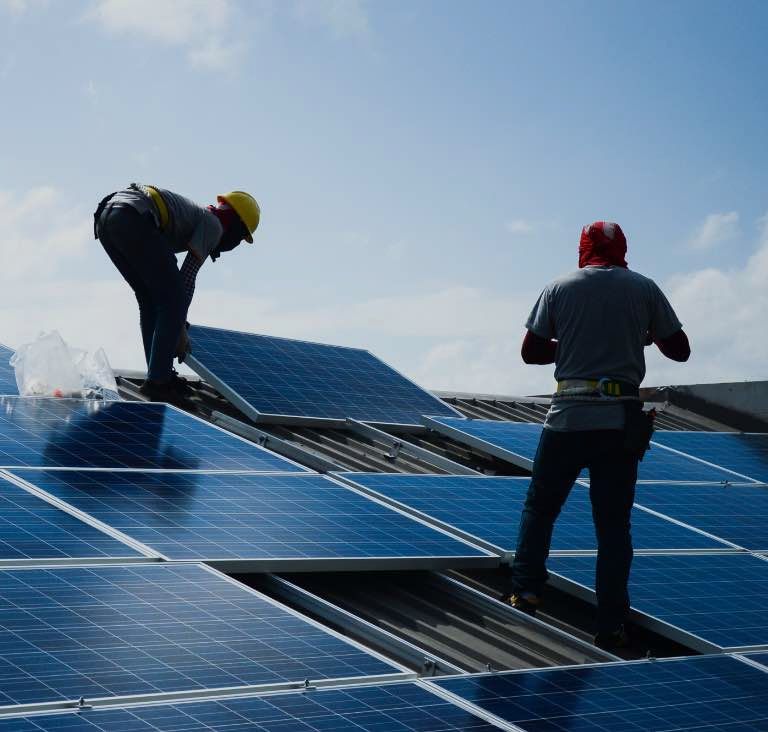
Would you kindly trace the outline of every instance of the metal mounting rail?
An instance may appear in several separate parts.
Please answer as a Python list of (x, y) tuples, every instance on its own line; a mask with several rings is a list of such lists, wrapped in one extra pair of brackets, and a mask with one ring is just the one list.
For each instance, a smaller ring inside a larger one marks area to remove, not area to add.
[(392, 464), (396, 463), (400, 454), (408, 455), (426, 463), (447, 471), (451, 474), (462, 475), (481, 475), (478, 472), (461, 464), (426, 449), (397, 438), (386, 432), (354, 419), (347, 419), (347, 426), (351, 431), (374, 441), (385, 444), (390, 450)]
[(269, 573), (264, 579), (266, 588), (281, 600), (296, 605), (303, 611), (319, 617), (324, 621), (343, 628), (355, 630), (367, 645), (374, 645), (396, 658), (404, 659), (409, 665), (420, 669), (420, 675), (443, 675), (465, 673), (464, 669), (406, 640), (401, 638), (289, 581)]
[(340, 466), (322, 456), (253, 426), (247, 424), (235, 418), (215, 410), (211, 415), (211, 420), (219, 426), (274, 452), (299, 462), (312, 469), (322, 473), (326, 473), (339, 470)]

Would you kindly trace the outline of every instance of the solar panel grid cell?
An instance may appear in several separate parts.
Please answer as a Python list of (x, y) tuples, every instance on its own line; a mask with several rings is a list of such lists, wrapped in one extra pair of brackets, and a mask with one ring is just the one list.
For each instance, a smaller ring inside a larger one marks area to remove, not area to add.
[(635, 497), (639, 504), (661, 513), (699, 528), (747, 549), (755, 551), (768, 551), (768, 486), (757, 484), (738, 485), (732, 484), (676, 484), (672, 483), (652, 484), (638, 483)]
[(80, 714), (59, 714), (0, 721), (0, 732), (122, 732), (262, 732), (360, 732), (365, 729), (384, 732), (488, 732), (498, 729), (469, 712), (412, 683), (403, 683), (347, 689), (331, 689), (235, 699), (88, 711)]
[(0, 467), (69, 467), (92, 468), (279, 471), (300, 472), (307, 469), (166, 405), (131, 402), (107, 402), (37, 398), (0, 397)]
[(158, 564), (83, 568), (4, 570), (0, 575), (0, 705), (139, 694), (338, 677), (396, 673), (398, 669), (251, 592), (194, 564)]
[(41, 560), (75, 558), (87, 559), (108, 557), (119, 558), (141, 556), (136, 550), (26, 491), (0, 476), (0, 560)]
[(9, 360), (15, 351), (1, 344), (0, 345), (0, 395), (18, 395), (18, 389), (15, 377), (15, 370), (9, 365)]
[[(768, 562), (752, 554), (735, 553), (718, 555), (636, 556), (633, 562), (629, 585), (632, 607), (644, 614), (665, 622), (720, 648), (735, 648), (768, 645)], [(548, 564), (551, 571), (587, 588), (594, 588), (594, 559), (586, 557), (551, 557)]]
[(193, 346), (193, 369), (197, 362), (218, 380), (244, 400), (254, 413), (343, 420), (347, 418), (383, 423), (420, 424), (420, 416), (425, 413), (456, 415), (454, 410), (398, 373), (368, 352), (363, 350), (224, 330), (193, 325), (189, 332)]
[(515, 725), (526, 732), (562, 732), (567, 729), (582, 732), (658, 732), (676, 730), (727, 731), (768, 729), (768, 674), (730, 656), (705, 656), (671, 660), (547, 670), (451, 678), (430, 682)]
[(322, 475), (286, 475), (16, 470), (14, 474), (173, 560), (294, 558), (313, 559), (344, 558), (380, 558), (483, 557), (487, 554), (361, 495)]
[[(395, 501), (493, 545), (503, 552), (514, 551), (521, 514), (530, 479), (526, 478), (368, 473), (341, 473), (345, 478)], [(635, 508), (632, 517), (632, 531), (635, 548), (639, 550), (727, 549), (727, 545), (715, 539)], [(588, 488), (577, 484), (572, 490), (567, 502), (555, 525), (551, 547), (553, 551), (596, 551), (597, 547)]]
[(653, 439), (660, 444), (721, 466), (754, 480), (768, 483), (768, 434), (721, 433), (705, 432), (658, 432)]

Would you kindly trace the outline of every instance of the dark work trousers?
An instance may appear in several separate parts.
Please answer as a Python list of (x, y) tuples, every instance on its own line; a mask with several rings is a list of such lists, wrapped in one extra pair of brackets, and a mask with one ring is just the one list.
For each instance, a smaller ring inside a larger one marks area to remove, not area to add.
[(162, 383), (170, 379), (177, 341), (186, 317), (186, 306), (182, 279), (172, 247), (150, 214), (141, 214), (130, 206), (107, 204), (98, 222), (99, 239), (109, 257), (134, 292), (138, 303), (143, 345), (148, 368), (148, 378)]
[(581, 470), (588, 467), (590, 476), (590, 496), (598, 548), (596, 571), (597, 617), (598, 631), (613, 632), (624, 622), (629, 610), (628, 580), (633, 554), (631, 535), (631, 510), (634, 498), (638, 459), (623, 449), (624, 430), (558, 431), (543, 429), (534, 462), (532, 478), (521, 517), (517, 548), (510, 574), (511, 591), (518, 593), (528, 591), (540, 596), (548, 577), (545, 565), (549, 552), (554, 524)]

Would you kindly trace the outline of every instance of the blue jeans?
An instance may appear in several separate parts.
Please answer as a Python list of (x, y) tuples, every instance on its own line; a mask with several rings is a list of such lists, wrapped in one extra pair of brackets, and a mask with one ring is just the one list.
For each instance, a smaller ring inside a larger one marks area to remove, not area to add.
[(171, 378), (176, 345), (186, 317), (186, 305), (182, 278), (171, 246), (150, 215), (141, 214), (130, 206), (110, 206), (108, 202), (98, 222), (98, 233), (101, 244), (112, 261), (134, 292), (138, 303), (143, 346), (148, 369), (148, 379), (164, 383)]
[(543, 429), (534, 462), (532, 479), (522, 514), (515, 557), (510, 573), (511, 591), (541, 593), (548, 578), (545, 565), (549, 552), (554, 524), (581, 470), (588, 467), (590, 474), (590, 497), (598, 547), (596, 568), (597, 620), (599, 630), (609, 632), (617, 629), (625, 620), (629, 610), (628, 580), (633, 554), (630, 520), (637, 476), (638, 458), (624, 450), (624, 430), (602, 430), (565, 432)]

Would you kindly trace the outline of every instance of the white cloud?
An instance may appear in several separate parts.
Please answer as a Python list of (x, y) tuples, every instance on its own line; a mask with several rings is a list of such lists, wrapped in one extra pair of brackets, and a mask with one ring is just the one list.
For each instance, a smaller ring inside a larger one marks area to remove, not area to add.
[(514, 235), (526, 235), (532, 233), (536, 226), (530, 221), (523, 219), (513, 219), (506, 223), (505, 227), (508, 232)]
[(768, 220), (763, 219), (761, 233), (755, 250), (744, 267), (725, 270), (709, 268), (674, 277), (667, 284), (666, 291), (682, 322), (691, 342), (692, 354), (690, 361), (684, 365), (670, 363), (655, 353), (649, 360), (649, 382), (660, 384), (710, 382), (768, 378), (768, 340), (765, 335), (768, 316)]
[(364, 2), (360, 0), (296, 0), (294, 7), (295, 16), (304, 23), (324, 27), (329, 30), (338, 38), (366, 38), (370, 32), (370, 23)]
[(732, 239), (739, 233), (739, 214), (735, 211), (724, 213), (715, 213), (707, 215), (690, 240), (690, 246), (694, 249), (705, 250), (712, 249), (717, 245)]
[(153, 41), (183, 48), (187, 51), (187, 58), (193, 67), (214, 70), (222, 70), (231, 67), (244, 51), (243, 43), (233, 38), (233, 6), (230, 0), (98, 0), (86, 14), (86, 18), (98, 24), (107, 32), (141, 36)]

